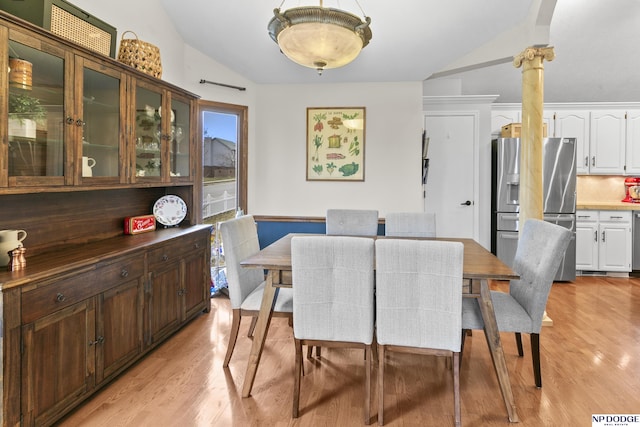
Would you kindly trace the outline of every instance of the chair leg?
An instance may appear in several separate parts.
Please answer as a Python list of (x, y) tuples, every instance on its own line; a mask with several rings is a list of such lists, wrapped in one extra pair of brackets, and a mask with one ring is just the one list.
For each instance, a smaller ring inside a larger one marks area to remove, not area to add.
[[(313, 352), (313, 346), (308, 346), (307, 349), (307, 358), (312, 358)], [(316, 346), (316, 357), (319, 358), (321, 357), (321, 348), (320, 346)]]
[(459, 368), (461, 368), (462, 360), (463, 353), (466, 336), (469, 331), (470, 333), (470, 330), (464, 329), (462, 330), (461, 339), (461, 344), (459, 360)]
[(232, 309), (232, 324), (230, 332), (229, 340), (225, 357), (223, 364), (223, 367), (228, 367), (229, 362), (231, 358), (237, 339), (241, 318), (241, 313), (240, 309)]
[(522, 358), (524, 354), (523, 349), (521, 335), (521, 333), (517, 332), (516, 331), (515, 335), (518, 354)]
[(531, 333), (530, 336), (531, 347), (533, 367), (535, 383), (537, 388), (541, 388), (542, 386), (541, 378), (540, 357), (539, 334), (535, 333)]
[(300, 384), (301, 380), (302, 360), (302, 344), (301, 340), (294, 339), (295, 350), (294, 387), (293, 396), (293, 400), (292, 417), (297, 419), (299, 411)]
[(254, 332), (256, 324), (257, 324), (257, 315), (255, 316), (253, 316), (251, 322), (248, 333), (248, 337), (253, 337)]
[(365, 346), (365, 368), (364, 407), (364, 417), (365, 425), (370, 425), (371, 413), (371, 373), (372, 349), (372, 345)]
[(378, 409), (378, 423), (380, 426), (384, 425), (384, 399), (383, 401), (384, 393), (384, 376), (385, 354), (385, 346), (378, 344)]
[(460, 391), (460, 370), (459, 368), (460, 364), (461, 354), (457, 352), (453, 352), (452, 362), (453, 368), (454, 395), (454, 411), (455, 427), (461, 427), (461, 414)]

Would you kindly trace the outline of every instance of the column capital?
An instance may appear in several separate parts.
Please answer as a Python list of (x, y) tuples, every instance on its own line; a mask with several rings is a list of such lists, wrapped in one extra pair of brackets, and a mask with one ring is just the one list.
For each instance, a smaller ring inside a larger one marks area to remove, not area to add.
[(547, 61), (551, 61), (555, 58), (554, 47), (528, 47), (521, 53), (514, 57), (513, 64), (517, 69), (522, 65), (524, 61), (532, 61), (538, 57)]

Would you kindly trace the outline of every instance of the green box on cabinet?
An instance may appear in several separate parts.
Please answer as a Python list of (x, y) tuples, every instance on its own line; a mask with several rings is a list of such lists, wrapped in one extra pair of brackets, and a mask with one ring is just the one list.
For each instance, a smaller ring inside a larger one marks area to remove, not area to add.
[(81, 9), (64, 0), (0, 0), (0, 9), (48, 30), (55, 34), (99, 53), (115, 58), (116, 34), (116, 28), (93, 16)]

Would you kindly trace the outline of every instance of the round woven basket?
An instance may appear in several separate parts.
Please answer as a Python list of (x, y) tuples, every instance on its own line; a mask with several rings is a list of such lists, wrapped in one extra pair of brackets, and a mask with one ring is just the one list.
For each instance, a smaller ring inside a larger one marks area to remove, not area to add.
[[(139, 40), (137, 34), (132, 31), (125, 31), (122, 35), (117, 60), (132, 67), (157, 78), (161, 78), (162, 72), (162, 68), (159, 48), (153, 44)], [(124, 36), (128, 33), (134, 34), (135, 38), (131, 38), (125, 39)]]

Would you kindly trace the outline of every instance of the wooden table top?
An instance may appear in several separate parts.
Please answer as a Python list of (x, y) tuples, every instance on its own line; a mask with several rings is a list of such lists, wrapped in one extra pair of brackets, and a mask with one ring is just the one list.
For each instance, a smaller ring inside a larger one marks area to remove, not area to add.
[[(493, 254), (472, 239), (448, 238), (409, 238), (412, 239), (450, 241), (460, 242), (464, 244), (464, 254), (463, 277), (467, 279), (488, 279), (503, 280), (518, 279), (518, 275)], [(295, 236), (325, 236), (318, 234), (310, 234), (290, 233), (269, 245), (254, 255), (249, 257), (241, 262), (242, 267), (252, 267), (265, 269), (291, 271), (291, 238)], [(376, 236), (369, 238), (382, 239), (386, 238), (403, 239), (399, 237)]]

